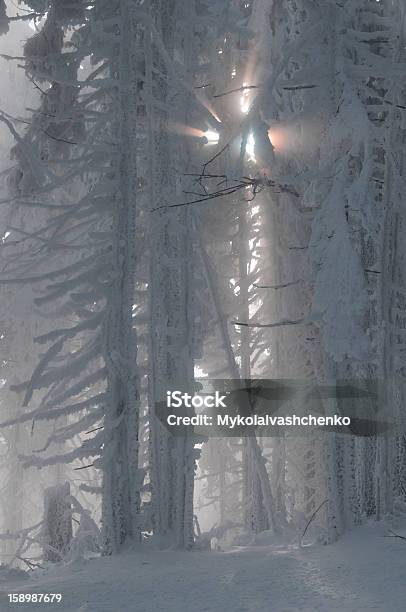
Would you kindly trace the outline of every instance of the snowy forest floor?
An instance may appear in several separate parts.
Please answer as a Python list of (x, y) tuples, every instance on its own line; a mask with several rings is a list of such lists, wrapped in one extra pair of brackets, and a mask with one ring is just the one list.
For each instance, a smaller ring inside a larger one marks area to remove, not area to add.
[[(76, 562), (67, 567), (55, 566), (46, 570), (34, 570), (28, 579), (2, 582), (0, 586), (0, 611), (17, 610), (57, 609), (63, 612), (266, 612), (321, 611), (364, 612), (372, 610), (395, 612), (405, 610), (406, 592), (406, 541), (396, 538), (386, 538), (389, 529), (383, 524), (372, 524), (353, 530), (332, 546), (317, 545), (300, 548), (286, 545), (265, 543), (261, 545), (234, 548), (226, 552), (128, 552), (115, 557)], [(7, 596), (9, 592), (28, 593), (63, 593), (63, 604), (7, 604)], [(398, 533), (405, 534), (405, 529), (397, 529)]]

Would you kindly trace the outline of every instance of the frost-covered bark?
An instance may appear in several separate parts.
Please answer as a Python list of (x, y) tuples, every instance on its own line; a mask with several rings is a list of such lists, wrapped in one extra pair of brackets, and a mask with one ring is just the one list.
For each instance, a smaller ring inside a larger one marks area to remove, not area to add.
[[(193, 148), (184, 143), (185, 150), (179, 150), (179, 139), (173, 132), (173, 126), (190, 124), (191, 117), (189, 106), (195, 103), (192, 96), (174, 76), (176, 60), (183, 66), (182, 81), (188, 82), (193, 76), (195, 65), (196, 40), (194, 31), (188, 28), (195, 18), (195, 4), (176, 0), (168, 4), (159, 3), (151, 11), (151, 19), (157, 23), (157, 33), (146, 41), (150, 46), (146, 48), (145, 100), (148, 123), (147, 134), (150, 158), (145, 170), (148, 195), (151, 207), (148, 234), (150, 245), (149, 278), (149, 312), (150, 340), (149, 365), (151, 372), (149, 378), (150, 416), (150, 451), (151, 497), (154, 532), (165, 541), (173, 541), (177, 546), (189, 548), (193, 545), (193, 487), (195, 463), (194, 436), (184, 438), (171, 436), (155, 417), (155, 403), (165, 401), (167, 389), (193, 389), (195, 340), (194, 263), (193, 241), (195, 234), (192, 213), (187, 208), (153, 211), (161, 203), (175, 203), (179, 197), (179, 167), (188, 172), (193, 162)], [(158, 49), (158, 57), (154, 55), (158, 36), (165, 44), (167, 57)], [(146, 37), (151, 36), (151, 31), (146, 25)], [(154, 74), (159, 69), (161, 76), (158, 80)], [(178, 102), (174, 107), (170, 101), (177, 98)]]
[(44, 500), (44, 520), (42, 537), (44, 550), (43, 557), (45, 561), (56, 562), (61, 561), (68, 550), (72, 539), (72, 517), (71, 504), (69, 499), (70, 493), (69, 482), (59, 486), (46, 489)]
[(118, 191), (113, 214), (113, 244), (114, 266), (112, 270), (113, 280), (107, 305), (104, 324), (105, 342), (104, 356), (108, 370), (107, 381), (110, 407), (106, 412), (104, 423), (106, 438), (103, 454), (103, 525), (107, 551), (113, 551), (129, 537), (139, 538), (139, 495), (140, 479), (138, 473), (138, 428), (139, 392), (137, 387), (136, 356), (137, 339), (132, 323), (135, 276), (136, 199), (135, 190), (137, 175), (135, 136), (137, 128), (136, 112), (136, 100), (138, 92), (137, 67), (133, 44), (135, 33), (136, 16), (129, 2), (123, 0), (119, 5), (120, 41), (120, 51), (118, 67), (118, 88), (119, 116), (117, 134), (120, 145), (118, 177)]

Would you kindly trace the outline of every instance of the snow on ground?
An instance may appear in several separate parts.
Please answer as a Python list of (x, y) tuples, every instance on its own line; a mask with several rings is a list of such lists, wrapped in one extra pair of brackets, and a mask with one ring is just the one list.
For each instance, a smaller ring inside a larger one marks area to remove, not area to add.
[[(278, 544), (269, 544), (234, 548), (226, 552), (159, 552), (155, 551), (127, 552), (117, 557), (81, 561), (68, 566), (33, 571), (28, 579), (21, 579), (17, 576), (7, 583), (0, 583), (0, 610), (59, 610), (63, 612), (312, 612), (320, 611), (363, 612), (374, 610), (385, 612), (400, 612), (406, 609), (406, 541), (394, 538), (386, 538), (387, 528), (380, 523), (356, 529), (331, 546), (320, 545), (303, 548)], [(63, 593), (63, 604), (9, 604), (6, 597), (9, 592)]]

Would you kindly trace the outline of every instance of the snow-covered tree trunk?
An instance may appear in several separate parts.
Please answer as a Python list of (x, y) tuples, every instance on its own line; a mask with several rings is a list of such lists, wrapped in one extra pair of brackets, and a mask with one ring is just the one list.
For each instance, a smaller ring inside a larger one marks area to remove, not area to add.
[[(194, 17), (194, 3), (174, 0), (166, 6), (151, 7), (151, 19), (157, 21), (157, 33), (153, 34), (147, 24), (145, 32), (146, 77), (145, 82), (146, 113), (148, 118), (147, 137), (149, 155), (147, 181), (150, 211), (148, 237), (150, 251), (149, 270), (149, 310), (150, 344), (149, 365), (151, 372), (149, 377), (150, 425), (151, 498), (154, 530), (157, 536), (182, 548), (190, 548), (193, 543), (193, 490), (195, 461), (194, 436), (179, 437), (170, 435), (155, 417), (155, 403), (166, 400), (166, 391), (178, 389), (193, 391), (194, 373), (194, 256), (193, 249), (194, 229), (191, 212), (186, 208), (176, 208), (159, 211), (154, 211), (159, 205), (176, 203), (179, 198), (179, 167), (186, 173), (190, 164), (186, 140), (182, 143), (186, 150), (180, 150), (170, 126), (189, 123), (188, 115), (191, 97), (174, 77), (172, 72), (176, 56), (183, 63), (186, 79), (192, 79), (191, 66), (195, 60), (193, 55), (194, 31), (189, 27)], [(167, 56), (153, 54), (155, 37), (159, 37), (164, 43)], [(177, 97), (179, 102), (174, 106), (170, 101)], [(160, 80), (155, 76), (158, 69), (161, 75)]]
[(63, 485), (51, 487), (45, 490), (44, 505), (44, 513), (42, 539), (43, 539), (43, 555), (44, 561), (57, 562), (61, 561), (68, 551), (73, 534), (72, 523), (72, 511), (70, 499), (70, 486), (68, 482)]
[(136, 147), (137, 122), (136, 107), (138, 92), (138, 68), (134, 45), (137, 19), (134, 3), (129, 0), (120, 0), (119, 7), (120, 25), (120, 49), (117, 85), (118, 117), (117, 132), (120, 148), (118, 174), (118, 189), (113, 215), (114, 257), (110, 295), (105, 317), (105, 328), (106, 340), (104, 354), (107, 367), (108, 401), (104, 424), (106, 439), (103, 456), (103, 513), (102, 518), (106, 553), (114, 552), (129, 538), (138, 539), (140, 535), (139, 512), (140, 507), (139, 494), (138, 457), (139, 397), (136, 357), (137, 340), (132, 320), (134, 297), (134, 275), (136, 255), (136, 184), (137, 180)]

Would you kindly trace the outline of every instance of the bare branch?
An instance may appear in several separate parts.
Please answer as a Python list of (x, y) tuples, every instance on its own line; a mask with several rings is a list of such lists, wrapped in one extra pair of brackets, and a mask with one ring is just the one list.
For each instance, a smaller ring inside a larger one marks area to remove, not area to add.
[(94, 467), (95, 464), (93, 462), (92, 464), (86, 465), (78, 468), (74, 468), (74, 471), (78, 471), (86, 469), (93, 467)]
[(275, 328), (284, 326), (288, 326), (300, 324), (310, 322), (305, 318), (295, 320), (288, 320), (290, 319), (280, 321), (275, 323), (270, 323), (266, 324), (256, 323), (247, 322), (231, 321), (232, 324), (238, 326), (256, 328)]
[(243, 86), (218, 94), (211, 96), (214, 98), (218, 98), (226, 96), (232, 94), (232, 93), (243, 92), (247, 90), (256, 89), (262, 87), (262, 84), (256, 84), (258, 85)]
[(305, 281), (303, 279), (299, 279), (299, 280), (277, 285), (259, 285), (253, 282), (253, 286), (259, 289), (272, 289), (276, 290), (296, 285), (301, 283)]
[(317, 514), (324, 505), (328, 503), (329, 499), (325, 499), (318, 507), (311, 516), (303, 532), (301, 537), (301, 541), (302, 541), (310, 525), (316, 516)]
[(295, 91), (299, 90), (312, 89), (318, 87), (318, 85), (314, 85), (310, 84), (309, 85), (305, 85), (287, 86), (281, 88), (288, 91)]

